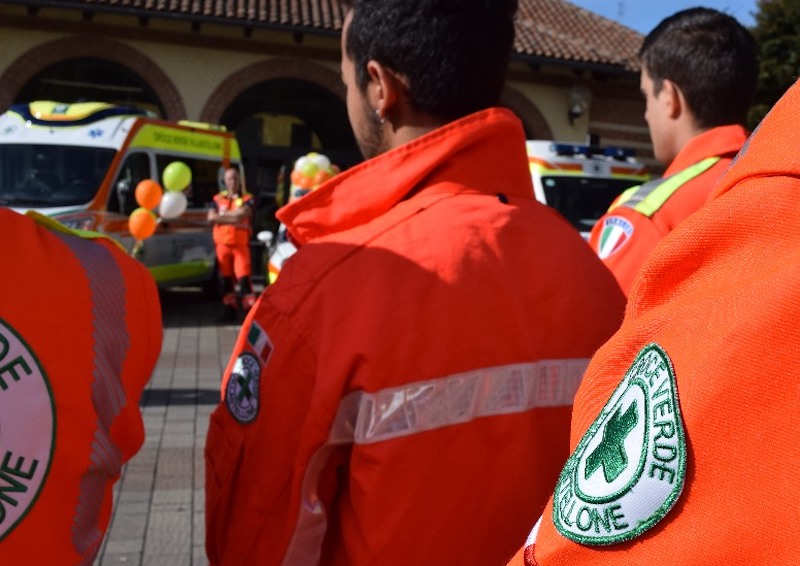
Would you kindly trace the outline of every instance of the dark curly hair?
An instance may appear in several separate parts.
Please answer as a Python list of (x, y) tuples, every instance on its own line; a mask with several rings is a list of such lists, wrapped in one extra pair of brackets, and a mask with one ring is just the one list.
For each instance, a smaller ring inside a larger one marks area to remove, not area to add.
[(366, 67), (367, 61), (374, 60), (408, 79), (410, 104), (418, 111), (449, 121), (497, 104), (503, 87), (514, 37), (514, 19), (518, 4), (517, 0), (343, 0), (344, 7), (353, 10), (353, 17), (348, 31), (345, 48), (348, 57), (354, 61), (358, 86), (364, 89), (368, 81)]

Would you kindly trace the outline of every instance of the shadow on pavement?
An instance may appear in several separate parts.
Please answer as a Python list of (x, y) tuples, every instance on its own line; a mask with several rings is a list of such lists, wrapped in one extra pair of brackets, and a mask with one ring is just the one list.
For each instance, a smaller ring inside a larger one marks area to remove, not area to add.
[(218, 322), (217, 319), (222, 312), (222, 304), (217, 300), (208, 298), (199, 287), (179, 287), (167, 289), (160, 289), (159, 294), (161, 302), (163, 323), (165, 328), (196, 326), (220, 326), (231, 323)]
[[(219, 320), (224, 311), (219, 299), (211, 299), (198, 287), (176, 287), (167, 289), (159, 289), (159, 293), (162, 309), (163, 327), (170, 328), (185, 326), (227, 326), (240, 324), (243, 318), (243, 314), (236, 320)], [(261, 292), (262, 288), (255, 284), (256, 292)]]
[(147, 389), (142, 396), (140, 406), (208, 405), (215, 405), (219, 403), (220, 399), (220, 393), (219, 389)]

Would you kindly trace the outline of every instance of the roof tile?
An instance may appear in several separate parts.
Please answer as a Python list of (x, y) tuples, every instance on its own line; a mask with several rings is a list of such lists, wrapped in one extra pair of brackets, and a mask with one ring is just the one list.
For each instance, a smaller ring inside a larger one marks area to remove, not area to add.
[[(614, 67), (628, 71), (639, 70), (636, 55), (643, 38), (641, 34), (618, 23), (578, 7), (565, 0), (520, 0), (517, 18), (517, 33), (514, 44), (515, 55), (522, 58), (547, 59), (583, 64)], [(63, 3), (75, 7), (91, 7), (95, 9), (126, 9), (144, 14), (151, 12), (153, 17), (166, 14), (191, 18), (210, 18), (229, 25), (270, 26), (278, 25), (323, 32), (335, 32), (341, 30), (343, 15), (339, 0), (68, 0)]]

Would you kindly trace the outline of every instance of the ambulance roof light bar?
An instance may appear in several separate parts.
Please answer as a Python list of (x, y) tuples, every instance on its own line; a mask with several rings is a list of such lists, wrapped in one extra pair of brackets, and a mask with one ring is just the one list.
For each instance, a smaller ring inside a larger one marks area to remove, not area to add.
[(558, 155), (563, 156), (583, 156), (588, 158), (594, 156), (602, 156), (622, 161), (635, 157), (635, 151), (629, 148), (613, 147), (602, 147), (579, 144), (572, 144), (560, 142), (556, 142), (552, 146), (553, 151)]

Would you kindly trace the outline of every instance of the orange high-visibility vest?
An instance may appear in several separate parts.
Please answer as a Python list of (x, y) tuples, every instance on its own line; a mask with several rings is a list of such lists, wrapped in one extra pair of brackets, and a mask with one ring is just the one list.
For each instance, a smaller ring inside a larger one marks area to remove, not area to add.
[[(234, 225), (215, 223), (213, 227), (213, 238), (216, 245), (223, 245), (236, 246), (248, 249), (252, 230), (252, 217), (246, 217), (242, 219), (241, 225)], [(221, 213), (237, 210), (245, 206), (252, 206), (253, 202), (253, 196), (248, 193), (236, 198), (231, 198), (225, 190), (214, 196), (213, 200), (218, 212)]]
[(572, 434), (573, 455), (563, 470), (539, 527), (512, 564), (555, 566), (668, 564), (672, 565), (763, 564), (800, 564), (800, 546), (793, 536), (800, 514), (798, 510), (800, 403), (800, 219), (800, 153), (791, 150), (796, 141), (800, 86), (795, 84), (764, 119), (712, 196), (712, 200), (665, 239), (645, 265), (633, 289), (623, 326), (593, 359), (575, 400)]
[[(624, 299), (612, 277), (573, 228), (560, 215), (535, 200), (526, 157), (523, 128), (509, 110), (491, 109), (468, 116), (336, 176), (320, 189), (287, 206), (278, 214), (300, 246), (246, 320), (222, 382), (223, 402), (213, 414), (206, 446), (207, 550), (212, 565), (393, 565), (450, 564), (455, 550), (465, 551), (459, 565), (503, 563), (540, 511), (566, 454), (571, 400), (587, 359), (620, 323)], [(531, 505), (502, 516), (518, 492)]]
[(97, 553), (109, 521), (112, 503), (112, 486), (119, 476), (121, 467), (143, 443), (143, 427), (138, 402), (161, 349), (161, 315), (155, 283), (147, 270), (109, 239), (88, 240), (41, 218), (51, 229), (7, 209), (0, 209), (0, 226), (4, 244), (0, 249), (2, 300), (0, 304), (0, 564), (91, 564)]

